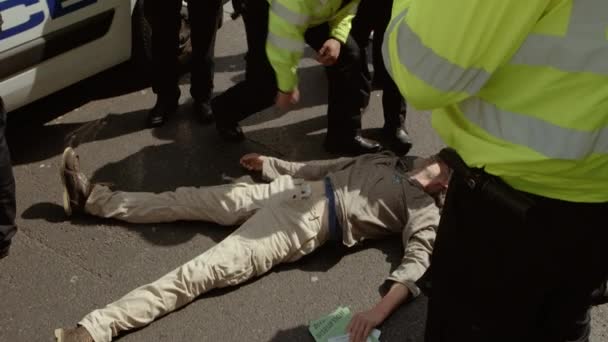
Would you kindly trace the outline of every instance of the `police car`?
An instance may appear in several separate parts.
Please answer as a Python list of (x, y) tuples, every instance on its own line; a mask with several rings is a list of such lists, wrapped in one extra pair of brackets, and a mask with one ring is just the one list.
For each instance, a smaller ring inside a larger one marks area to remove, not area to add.
[[(0, 0), (0, 97), (4, 100), (7, 110), (11, 111), (68, 86), (106, 69), (135, 57), (137, 62), (145, 63), (149, 58), (151, 29), (144, 10), (144, 0)], [(189, 35), (187, 24), (183, 24), (180, 36), (184, 51)]]

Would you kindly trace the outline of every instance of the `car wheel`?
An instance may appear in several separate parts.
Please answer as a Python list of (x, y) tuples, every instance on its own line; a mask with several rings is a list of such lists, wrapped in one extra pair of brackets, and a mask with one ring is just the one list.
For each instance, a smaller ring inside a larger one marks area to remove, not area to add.
[[(140, 0), (136, 3), (132, 18), (132, 32), (133, 36), (132, 59), (138, 69), (145, 72), (151, 71), (152, 65), (152, 34), (151, 17), (145, 6), (145, 0)], [(178, 58), (180, 67), (183, 71), (187, 71), (191, 58), (192, 51), (190, 39), (190, 27), (188, 17), (187, 4), (183, 2), (181, 13), (181, 25), (179, 35), (179, 53)], [(147, 0), (150, 1), (160, 1), (158, 0)]]

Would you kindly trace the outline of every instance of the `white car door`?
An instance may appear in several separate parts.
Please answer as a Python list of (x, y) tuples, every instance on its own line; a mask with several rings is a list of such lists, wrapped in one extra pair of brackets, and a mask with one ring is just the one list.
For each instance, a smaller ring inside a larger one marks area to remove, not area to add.
[(0, 94), (4, 99), (9, 111), (56, 91), (129, 58), (131, 42), (131, 12), (133, 1), (129, 0), (0, 0), (0, 11), (3, 21), (0, 33)]

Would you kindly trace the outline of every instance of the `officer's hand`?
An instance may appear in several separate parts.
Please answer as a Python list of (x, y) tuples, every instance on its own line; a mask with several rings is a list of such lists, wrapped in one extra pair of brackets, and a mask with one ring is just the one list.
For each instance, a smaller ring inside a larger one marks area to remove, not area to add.
[(250, 171), (262, 171), (263, 167), (263, 156), (260, 155), (256, 153), (250, 153), (243, 156), (242, 156), (240, 160), (240, 164), (246, 169)]
[(297, 86), (293, 91), (289, 92), (285, 92), (279, 91), (276, 96), (275, 103), (277, 107), (283, 110), (287, 110), (293, 105), (298, 103), (300, 98), (300, 94)]
[(336, 63), (339, 57), (341, 48), (341, 42), (333, 38), (331, 38), (326, 41), (318, 52), (317, 61), (325, 66), (330, 66)]
[(373, 309), (366, 311), (355, 314), (347, 327), (347, 331), (349, 334), (349, 342), (365, 342), (373, 329), (382, 323), (383, 319), (382, 315)]

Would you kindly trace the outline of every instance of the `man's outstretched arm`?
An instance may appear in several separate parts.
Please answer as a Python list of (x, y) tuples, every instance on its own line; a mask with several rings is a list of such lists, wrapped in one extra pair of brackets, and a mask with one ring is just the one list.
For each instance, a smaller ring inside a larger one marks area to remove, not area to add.
[(378, 326), (402, 304), (408, 299), (417, 297), (421, 292), (416, 283), (428, 268), (432, 252), (440, 216), (438, 208), (431, 197), (425, 195), (415, 200), (420, 201), (414, 205), (410, 204), (408, 211), (410, 218), (403, 232), (404, 255), (401, 263), (391, 274), (387, 280), (392, 282), (390, 289), (372, 309), (356, 314), (351, 321), (348, 327), (348, 331), (351, 335), (351, 341), (365, 341), (372, 329)]
[(403, 284), (394, 281), (389, 290), (372, 309), (355, 314), (347, 327), (347, 331), (350, 336), (350, 342), (364, 342), (370, 334), (373, 329), (381, 324), (402, 304), (410, 297), (411, 293), (408, 287)]
[(268, 180), (272, 180), (282, 175), (289, 175), (296, 178), (300, 178), (313, 181), (321, 179), (331, 172), (343, 169), (353, 163), (356, 158), (342, 158), (327, 160), (321, 160), (302, 162), (291, 162), (272, 157), (259, 155), (254, 153), (244, 155), (241, 159), (241, 165), (251, 171), (256, 171), (261, 172), (263, 177)]
[(429, 264), (436, 231), (434, 224), (419, 230), (409, 239), (405, 248), (405, 254), (399, 267), (389, 276), (388, 280), (393, 282), (389, 290), (372, 309), (358, 313), (353, 318), (348, 326), (347, 330), (351, 335), (351, 342), (365, 341), (373, 329), (381, 324), (402, 304), (408, 299), (417, 297), (421, 292), (415, 283), (427, 269)]

